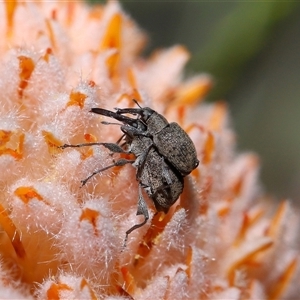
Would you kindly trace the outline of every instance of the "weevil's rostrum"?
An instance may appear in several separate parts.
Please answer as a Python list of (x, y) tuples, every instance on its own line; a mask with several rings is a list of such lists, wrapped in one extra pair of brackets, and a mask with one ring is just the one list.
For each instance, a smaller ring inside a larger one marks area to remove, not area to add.
[[(129, 163), (133, 165), (136, 169), (136, 179), (139, 184), (139, 190), (137, 215), (144, 215), (144, 222), (135, 225), (126, 232), (125, 244), (129, 234), (134, 230), (144, 225), (149, 218), (147, 207), (142, 191), (143, 188), (147, 194), (152, 200), (157, 211), (163, 211), (167, 213), (170, 207), (174, 204), (181, 194), (183, 190), (184, 184), (183, 178), (199, 165), (195, 147), (192, 141), (185, 131), (176, 123), (168, 123), (165, 117), (148, 107), (143, 108), (139, 106), (139, 108), (116, 108), (116, 112), (111, 111), (101, 108), (92, 108), (91, 112), (112, 118), (121, 122), (120, 128), (123, 133), (122, 139), (117, 143), (101, 143), (70, 145), (65, 144), (61, 148), (74, 147), (79, 147), (93, 145), (100, 145), (105, 147), (114, 153), (129, 153), (134, 154), (135, 158), (134, 160), (119, 159), (112, 164), (93, 173), (89, 177), (82, 181), (83, 185), (93, 176), (110, 168), (116, 166), (122, 166)], [(103, 122), (108, 125), (111, 123)]]

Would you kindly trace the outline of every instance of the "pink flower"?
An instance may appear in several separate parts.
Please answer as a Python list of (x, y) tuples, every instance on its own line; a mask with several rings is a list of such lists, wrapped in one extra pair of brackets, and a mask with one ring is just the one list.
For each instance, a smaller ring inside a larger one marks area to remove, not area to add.
[[(187, 50), (180, 46), (158, 51), (146, 60), (139, 56), (146, 39), (145, 35), (121, 9), (117, 2), (111, 1), (105, 5), (92, 8), (80, 2), (20, 2), (8, 1), (0, 4), (0, 56), (1, 60), (0, 87), (1, 93), (0, 144), (1, 184), (0, 221), (2, 230), (0, 248), (0, 299), (261, 299), (295, 299), (299, 293), (299, 219), (295, 210), (285, 200), (277, 209), (261, 191), (258, 180), (259, 161), (253, 153), (238, 154), (235, 149), (235, 138), (229, 123), (225, 103), (208, 104), (200, 102), (212, 84), (210, 77), (204, 74), (183, 80), (183, 68), (189, 57)], [(100, 146), (58, 149), (63, 143), (116, 142), (121, 135), (120, 126), (100, 124), (106, 118), (88, 112), (92, 108), (134, 107), (133, 97), (143, 106), (149, 106), (182, 126), (194, 141), (200, 162), (199, 167), (186, 177), (184, 192), (167, 214), (156, 212), (153, 203), (148, 199), (150, 219), (146, 225), (130, 233), (126, 249), (122, 247), (127, 230), (143, 219), (137, 215), (138, 187), (133, 166), (115, 167), (92, 178), (84, 187), (80, 188), (80, 181), (88, 177), (91, 173), (112, 163), (112, 158), (108, 150)]]

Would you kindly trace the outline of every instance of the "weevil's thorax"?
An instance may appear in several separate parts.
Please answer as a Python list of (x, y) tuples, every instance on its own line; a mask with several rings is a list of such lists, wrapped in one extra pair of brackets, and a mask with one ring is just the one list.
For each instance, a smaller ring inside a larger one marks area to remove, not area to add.
[(147, 130), (149, 134), (154, 135), (158, 133), (169, 124), (165, 117), (155, 111), (147, 107), (142, 110), (144, 110), (141, 118), (147, 125)]

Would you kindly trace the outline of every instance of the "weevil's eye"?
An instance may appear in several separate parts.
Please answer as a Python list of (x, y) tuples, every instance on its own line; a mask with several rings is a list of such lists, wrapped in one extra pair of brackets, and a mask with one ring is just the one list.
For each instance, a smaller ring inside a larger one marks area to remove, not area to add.
[(149, 117), (153, 114), (154, 111), (150, 108), (146, 107), (144, 109), (143, 107), (142, 113), (141, 115), (143, 120), (146, 121), (150, 118)]

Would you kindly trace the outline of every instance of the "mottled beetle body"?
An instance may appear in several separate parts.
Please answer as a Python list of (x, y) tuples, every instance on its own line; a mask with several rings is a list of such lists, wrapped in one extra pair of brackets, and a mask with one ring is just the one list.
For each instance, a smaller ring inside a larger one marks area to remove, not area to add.
[[(133, 165), (136, 169), (136, 178), (139, 184), (139, 190), (137, 215), (143, 215), (145, 219), (142, 223), (134, 225), (133, 227), (126, 231), (125, 245), (129, 234), (134, 230), (144, 225), (149, 218), (147, 206), (143, 196), (142, 189), (144, 189), (153, 202), (157, 211), (163, 211), (167, 213), (169, 209), (176, 201), (181, 194), (183, 190), (184, 183), (183, 178), (199, 165), (194, 144), (182, 128), (176, 123), (169, 123), (164, 117), (148, 107), (144, 108), (132, 108), (118, 109), (114, 112), (100, 108), (92, 108), (91, 112), (115, 119), (121, 122), (120, 128), (124, 134), (120, 140), (116, 143), (92, 143), (73, 145), (65, 144), (60, 148), (89, 146), (94, 145), (101, 145), (107, 148), (114, 153), (131, 153), (135, 155), (135, 160), (129, 160), (121, 158), (110, 165), (94, 172), (87, 178), (81, 182), (83, 186), (93, 176), (110, 168), (116, 166), (122, 166), (129, 163)], [(138, 115), (137, 119), (123, 115), (126, 114)], [(108, 125), (116, 123), (101, 122)], [(125, 141), (120, 145), (118, 144), (122, 141)]]
[(199, 162), (194, 144), (185, 131), (175, 122), (170, 123), (160, 114), (148, 107), (143, 108), (137, 108), (117, 109), (117, 114), (126, 114), (124, 113), (137, 114), (140, 116), (140, 120), (147, 125), (147, 135), (152, 138), (154, 144), (160, 154), (167, 159), (169, 163), (173, 165), (183, 176), (187, 175), (198, 166)]
[[(178, 171), (166, 163), (164, 158), (159, 154), (153, 146), (153, 141), (148, 137), (141, 135), (135, 135), (137, 131), (146, 132), (146, 126), (139, 120), (135, 120), (135, 127), (124, 125), (120, 127), (126, 136), (125, 139), (128, 146), (128, 152), (135, 155), (136, 159), (132, 166), (137, 167), (137, 179), (148, 195), (153, 201), (158, 212), (159, 211), (163, 211), (167, 213), (169, 209), (176, 201), (182, 192), (183, 190), (183, 178)], [(93, 112), (102, 113), (106, 113), (103, 110), (93, 109)]]

